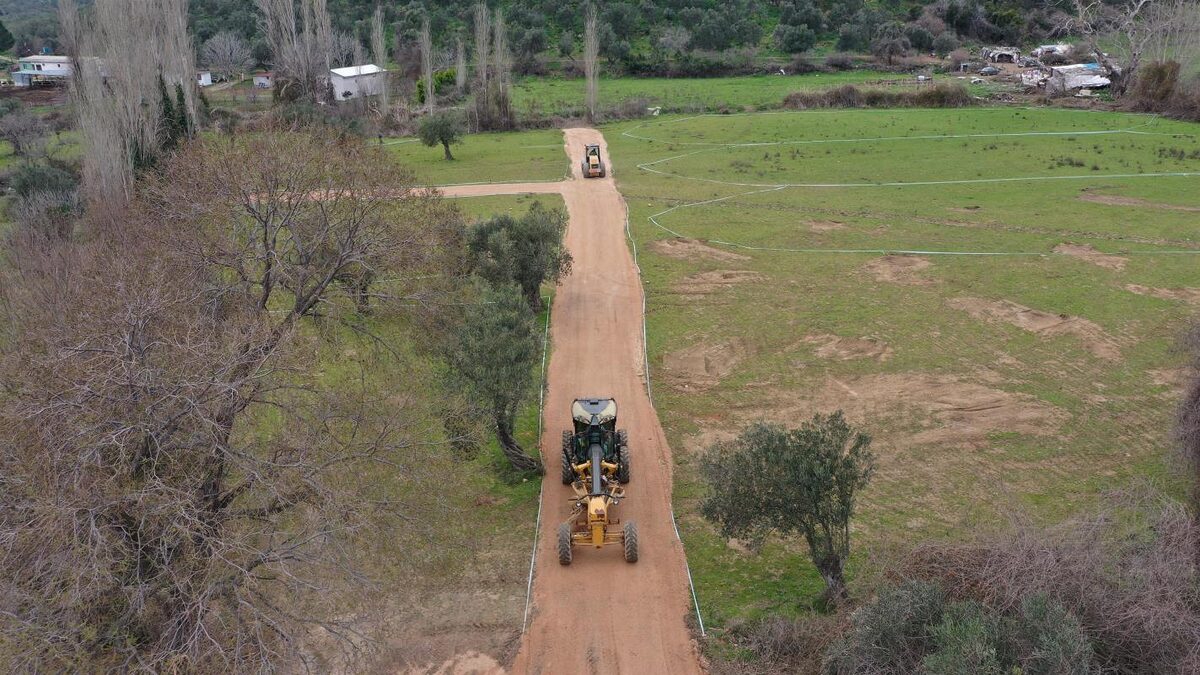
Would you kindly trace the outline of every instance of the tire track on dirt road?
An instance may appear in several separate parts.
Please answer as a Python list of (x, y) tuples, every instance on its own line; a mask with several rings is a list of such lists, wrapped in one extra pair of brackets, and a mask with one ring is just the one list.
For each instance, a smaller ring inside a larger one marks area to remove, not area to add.
[[(697, 647), (685, 623), (690, 610), (684, 552), (673, 528), (671, 510), (672, 454), (643, 382), (642, 287), (625, 235), (626, 206), (611, 176), (613, 167), (602, 133), (590, 128), (565, 129), (565, 148), (571, 162), (573, 179), (554, 184), (541, 183), (452, 186), (440, 188), (448, 196), (560, 192), (570, 215), (565, 242), (574, 260), (571, 274), (558, 287), (551, 312), (552, 349), (548, 371), (541, 449), (548, 471), (542, 492), (543, 526), (537, 544), (538, 563), (533, 588), (533, 617), (512, 668), (513, 672), (554, 675), (582, 673), (702, 673)], [(558, 565), (555, 547), (556, 526), (569, 516), (571, 490), (557, 481), (561, 431), (570, 426), (570, 403), (576, 396), (610, 396), (618, 400), (618, 425), (628, 430), (633, 451), (628, 496), (618, 507), (617, 518), (638, 521), (640, 552), (639, 563), (625, 563), (620, 546), (578, 550), (571, 566)], [(578, 164), (585, 144), (600, 144), (610, 177), (583, 180)]]

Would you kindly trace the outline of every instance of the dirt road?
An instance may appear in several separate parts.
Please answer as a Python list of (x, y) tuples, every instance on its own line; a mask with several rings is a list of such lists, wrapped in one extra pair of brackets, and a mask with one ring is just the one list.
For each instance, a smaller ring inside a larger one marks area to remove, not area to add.
[[(558, 288), (551, 315), (552, 352), (549, 365), (542, 451), (548, 462), (533, 600), (533, 616), (512, 669), (516, 673), (574, 674), (579, 673), (700, 673), (701, 666), (685, 622), (691, 611), (683, 551), (671, 524), (671, 452), (642, 382), (642, 287), (624, 235), (625, 205), (611, 177), (613, 167), (602, 135), (594, 129), (567, 129), (564, 136), (575, 179), (556, 184), (464, 186), (443, 189), (446, 194), (459, 196), (522, 192), (561, 192), (570, 216), (566, 241), (574, 259), (572, 272)], [(641, 559), (635, 564), (624, 563), (620, 547), (577, 550), (573, 564), (564, 568), (556, 561), (555, 530), (568, 517), (570, 489), (557, 481), (561, 432), (570, 426), (569, 408), (573, 397), (612, 396), (619, 402), (619, 425), (629, 430), (632, 453), (632, 479), (616, 517), (638, 521)], [(578, 165), (585, 144), (601, 144), (610, 178), (583, 180)]]

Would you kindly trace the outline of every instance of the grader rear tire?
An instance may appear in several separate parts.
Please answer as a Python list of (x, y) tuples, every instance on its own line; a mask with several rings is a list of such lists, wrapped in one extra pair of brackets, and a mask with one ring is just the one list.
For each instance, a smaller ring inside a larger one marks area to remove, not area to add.
[(570, 431), (564, 431), (562, 437), (562, 462), (561, 477), (563, 485), (569, 485), (575, 481), (575, 473), (571, 456), (571, 448), (573, 441), (573, 436)]
[(626, 562), (633, 563), (638, 562), (638, 535), (635, 521), (627, 521), (624, 526), (623, 533), (624, 531), (624, 557)]
[(564, 523), (559, 526), (557, 537), (557, 546), (558, 558), (561, 565), (570, 565), (572, 561), (572, 550), (571, 529), (569, 525)]

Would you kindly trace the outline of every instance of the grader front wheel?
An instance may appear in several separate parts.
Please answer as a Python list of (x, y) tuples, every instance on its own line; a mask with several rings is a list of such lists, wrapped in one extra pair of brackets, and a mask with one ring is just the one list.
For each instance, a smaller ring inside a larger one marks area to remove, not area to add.
[(638, 535), (635, 521), (627, 521), (624, 526), (624, 543), (624, 557), (627, 562), (634, 563), (638, 561)]
[(572, 534), (570, 525), (564, 523), (559, 526), (557, 536), (557, 546), (558, 558), (561, 565), (570, 565), (572, 561)]

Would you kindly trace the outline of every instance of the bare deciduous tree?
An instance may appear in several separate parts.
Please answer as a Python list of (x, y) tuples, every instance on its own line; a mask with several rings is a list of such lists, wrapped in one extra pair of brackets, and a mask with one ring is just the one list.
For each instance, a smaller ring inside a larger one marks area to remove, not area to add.
[(465, 91), (467, 80), (467, 65), (465, 43), (461, 35), (457, 38), (455, 58), (456, 78), (455, 85), (457, 94), (461, 96)]
[(490, 13), (485, 2), (479, 2), (474, 9), (474, 40), (476, 64), (476, 97), (485, 95), (488, 82), (488, 65), (490, 50), (490, 38), (491, 34)]
[(301, 0), (301, 6), (297, 7), (296, 0), (256, 0), (263, 22), (262, 30), (272, 54), (278, 89), (283, 98), (307, 98), (314, 101), (329, 99), (329, 69), (334, 66), (335, 38), (325, 0)]
[[(1164, 42), (1174, 34), (1171, 20), (1164, 21), (1160, 18), (1172, 14), (1166, 7), (1172, 0), (1124, 0), (1118, 4), (1111, 4), (1096, 0), (1073, 0), (1074, 13), (1068, 17), (1061, 28), (1067, 32), (1081, 34), (1089, 52), (1110, 76), (1112, 93), (1118, 97), (1127, 91), (1141, 64), (1143, 57), (1152, 51), (1170, 52), (1169, 43)], [(1189, 36), (1189, 41), (1195, 41), (1194, 36)], [(1106, 49), (1116, 53), (1110, 55)]]
[[(382, 5), (377, 6), (372, 18), (371, 43), (373, 61), (381, 68), (388, 69), (388, 60), (387, 45), (385, 36), (384, 17)], [(380, 113), (384, 118), (388, 117), (390, 105), (390, 72), (384, 76), (379, 96)]]
[(588, 121), (594, 123), (596, 119), (596, 110), (598, 90), (597, 84), (599, 45), (597, 33), (597, 26), (598, 22), (595, 4), (589, 3), (585, 15), (584, 56), (584, 68), (586, 84), (586, 108)]
[(425, 103), (427, 112), (431, 114), (436, 109), (435, 97), (433, 58), (433, 50), (431, 28), (429, 18), (427, 14), (422, 21), (419, 37)]
[(182, 86), (189, 118), (195, 120), (196, 107), (194, 49), (187, 31), (187, 0), (165, 0), (156, 4), (133, 0), (110, 0), (94, 5), (85, 26), (73, 0), (60, 0), (60, 17), (66, 43), (73, 46), (74, 69), (78, 76), (72, 78), (72, 97), (78, 124), (85, 138), (84, 183), (91, 202), (112, 199), (125, 202), (131, 195), (134, 168), (153, 162), (158, 156), (162, 110), (158, 93), (160, 81)]
[(254, 61), (250, 47), (240, 35), (231, 31), (221, 31), (205, 42), (202, 48), (202, 59), (205, 64), (217, 72), (229, 77), (237, 76), (240, 81), (246, 71), (253, 67)]
[(30, 159), (45, 152), (46, 142), (47, 125), (39, 118), (22, 109), (0, 117), (0, 139), (9, 142), (14, 156)]
[(239, 672), (271, 669), (286, 659), (304, 659), (313, 630), (344, 638), (354, 635), (346, 605), (323, 591), (361, 578), (352, 553), (360, 532), (411, 537), (411, 525), (397, 526), (395, 496), (403, 495), (405, 516), (443, 508), (436, 481), (440, 451), (409, 426), (387, 393), (353, 377), (335, 393), (307, 365), (318, 338), (301, 327), (305, 318), (346, 319), (354, 308), (337, 289), (343, 276), (370, 269), (391, 275), (374, 297), (418, 304), (428, 288), (404, 277), (428, 277), (460, 227), (432, 195), (403, 188), (414, 181), (370, 149), (312, 137), (268, 134), (237, 143), (194, 144), (172, 159), (123, 217), (122, 227), (95, 227), (94, 236), (51, 244), (34, 236), (17, 237), (3, 286), (9, 336), (0, 363), (7, 389), (0, 408), (0, 565), (0, 640), (14, 670), (178, 670)]

